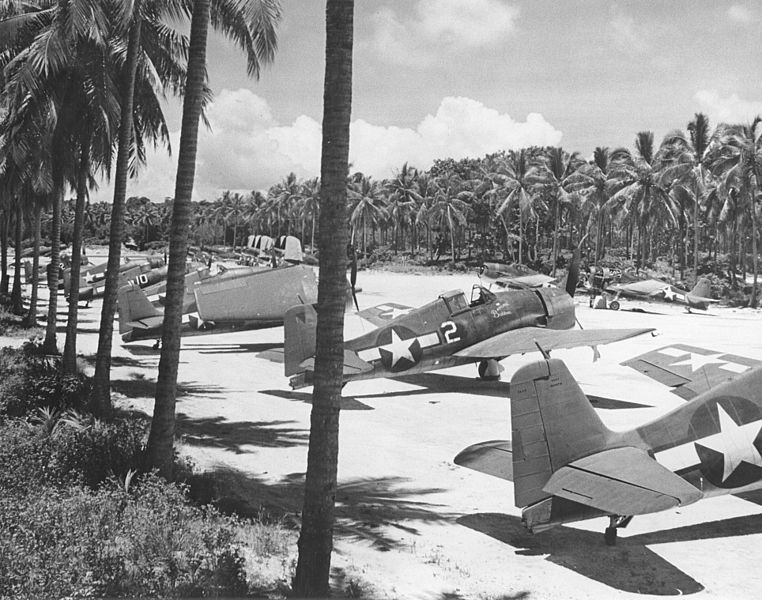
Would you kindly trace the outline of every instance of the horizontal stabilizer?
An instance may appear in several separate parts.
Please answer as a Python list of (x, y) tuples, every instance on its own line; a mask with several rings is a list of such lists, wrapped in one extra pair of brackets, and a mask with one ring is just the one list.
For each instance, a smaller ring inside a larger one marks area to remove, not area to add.
[(651, 513), (694, 502), (702, 498), (702, 492), (658, 463), (643, 450), (631, 447), (623, 447), (603, 451), (572, 462), (554, 472), (542, 490), (547, 493), (580, 503), (614, 515), (634, 515)]
[(538, 345), (545, 351), (577, 347), (602, 345), (623, 340), (653, 331), (653, 328), (628, 329), (570, 330), (559, 330), (531, 327), (524, 327), (499, 334), (456, 352), (455, 356), (476, 359), (502, 358), (514, 354), (521, 354), (538, 350)]
[(512, 445), (510, 441), (501, 440), (478, 443), (470, 446), (461, 451), (454, 459), (454, 463), (489, 475), (507, 480), (513, 481)]
[(406, 314), (412, 309), (405, 305), (390, 302), (359, 311), (358, 315), (372, 324), (378, 327), (388, 324), (392, 320), (401, 315)]
[[(374, 368), (369, 363), (359, 358), (356, 352), (345, 348), (344, 353), (344, 362), (343, 371), (344, 375), (353, 375), (367, 372), (372, 370)], [(301, 371), (314, 371), (314, 357), (310, 357), (299, 364), (299, 366)]]
[(722, 383), (736, 378), (741, 374), (762, 363), (761, 361), (737, 355), (720, 353), (702, 348), (683, 344), (673, 344), (637, 356), (622, 363), (666, 386), (673, 387), (673, 393), (687, 400)]

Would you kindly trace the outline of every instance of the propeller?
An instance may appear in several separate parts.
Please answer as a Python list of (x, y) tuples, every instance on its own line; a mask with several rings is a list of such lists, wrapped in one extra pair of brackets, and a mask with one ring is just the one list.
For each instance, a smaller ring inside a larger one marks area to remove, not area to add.
[(569, 268), (565, 288), (568, 294), (573, 298), (575, 294), (576, 288), (579, 281), (581, 253), (581, 248), (587, 236), (587, 233), (580, 241), (573, 251), (572, 259)]
[(359, 313), (359, 306), (356, 293), (357, 273), (357, 255), (354, 246), (351, 246), (347, 249), (350, 253), (350, 281), (351, 293), (355, 308)]

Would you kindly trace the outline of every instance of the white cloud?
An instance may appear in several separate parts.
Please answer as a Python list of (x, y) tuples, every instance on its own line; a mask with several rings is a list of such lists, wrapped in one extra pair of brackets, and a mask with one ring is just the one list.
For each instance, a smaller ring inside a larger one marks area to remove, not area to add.
[(758, 12), (754, 11), (743, 5), (737, 4), (732, 4), (726, 13), (731, 21), (744, 25), (750, 25), (762, 20)]
[(519, 8), (500, 0), (419, 0), (406, 18), (400, 18), (394, 10), (385, 6), (380, 8), (373, 17), (373, 44), (380, 58), (394, 64), (418, 67), (427, 66), (441, 60), (443, 56), (455, 54), (467, 49), (489, 46), (499, 42), (514, 31)]
[[(289, 125), (280, 125), (274, 119), (266, 101), (246, 89), (235, 91), (223, 90), (206, 112), (213, 128), (211, 132), (202, 127), (199, 133), (194, 199), (215, 199), (224, 189), (241, 190), (266, 189), (293, 171), (300, 177), (318, 177), (320, 169), (321, 124), (309, 116), (300, 116)], [(478, 157), (500, 150), (536, 145), (557, 145), (563, 135), (537, 113), (530, 113), (522, 123), (470, 98), (448, 97), (443, 99), (435, 114), (426, 115), (415, 129), (376, 125), (358, 119), (351, 124), (350, 159), (353, 169), (378, 178), (389, 177), (406, 162), (421, 169), (428, 169), (436, 158)], [(138, 180), (129, 184), (128, 195), (142, 195), (158, 201), (174, 194), (176, 159), (167, 157), (166, 153), (151, 152)], [(101, 191), (93, 200), (110, 200), (113, 192), (108, 188)], [(177, 151), (179, 132), (173, 132), (173, 148)]]
[(707, 114), (712, 122), (716, 124), (721, 122), (730, 123), (749, 123), (758, 115), (762, 115), (762, 101), (746, 101), (734, 93), (727, 97), (721, 97), (717, 90), (701, 90), (694, 94), (694, 100), (699, 104), (701, 111)]
[(618, 49), (631, 56), (641, 55), (647, 52), (649, 48), (645, 32), (639, 27), (631, 16), (619, 14), (615, 14), (610, 21), (608, 35)]

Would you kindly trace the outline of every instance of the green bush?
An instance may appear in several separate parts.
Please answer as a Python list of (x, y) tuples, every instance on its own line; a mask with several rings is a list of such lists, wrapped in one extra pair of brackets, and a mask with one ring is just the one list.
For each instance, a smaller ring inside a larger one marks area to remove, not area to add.
[(30, 489), (23, 502), (0, 491), (0, 597), (42, 598), (121, 596), (170, 597), (240, 595), (248, 593), (244, 560), (237, 532), (242, 525), (237, 519), (221, 516), (210, 509), (194, 507), (187, 502), (183, 490), (147, 474), (131, 489), (113, 479), (96, 491), (73, 487), (51, 490)]
[(91, 385), (89, 379), (83, 374), (65, 375), (60, 372), (57, 358), (43, 354), (39, 345), (35, 342), (27, 342), (18, 349), (7, 347), (0, 349), (0, 415), (17, 417), (27, 415), (41, 407), (50, 407), (60, 410), (72, 409), (81, 410), (86, 407)]

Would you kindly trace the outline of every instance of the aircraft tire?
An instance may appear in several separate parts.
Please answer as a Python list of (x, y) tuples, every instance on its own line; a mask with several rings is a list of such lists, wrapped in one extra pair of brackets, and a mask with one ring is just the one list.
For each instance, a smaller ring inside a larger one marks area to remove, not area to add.
[(500, 380), (500, 367), (496, 360), (481, 360), (478, 365), (478, 374), (481, 379), (487, 381), (496, 381)]
[(604, 539), (607, 546), (615, 546), (617, 541), (617, 527), (607, 527), (604, 534)]
[(615, 310), (615, 311), (620, 309), (620, 304), (617, 300), (613, 300), (615, 301), (610, 302), (609, 307), (611, 310)]

